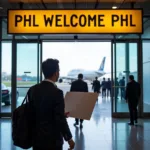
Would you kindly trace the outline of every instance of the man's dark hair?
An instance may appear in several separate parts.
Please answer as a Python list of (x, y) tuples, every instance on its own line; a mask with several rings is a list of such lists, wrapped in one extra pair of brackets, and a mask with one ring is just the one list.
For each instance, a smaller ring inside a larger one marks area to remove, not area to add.
[(95, 77), (96, 81), (98, 78), (99, 77)]
[(134, 76), (132, 75), (130, 75), (129, 78), (130, 80), (134, 80)]
[(78, 78), (81, 79), (83, 79), (83, 74), (78, 74)]
[(125, 79), (125, 77), (122, 78)]
[(59, 61), (56, 59), (49, 59), (45, 60), (42, 64), (42, 70), (45, 78), (49, 78), (53, 76), (55, 72), (56, 73), (58, 70), (59, 72)]

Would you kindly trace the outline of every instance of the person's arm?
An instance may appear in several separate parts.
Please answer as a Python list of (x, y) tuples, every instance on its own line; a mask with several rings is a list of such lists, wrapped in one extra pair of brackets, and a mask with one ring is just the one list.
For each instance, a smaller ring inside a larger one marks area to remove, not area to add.
[(61, 90), (58, 90), (57, 95), (55, 101), (55, 106), (54, 110), (55, 114), (55, 119), (57, 127), (59, 127), (59, 129), (63, 136), (66, 142), (67, 141), (68, 141), (72, 139), (72, 135), (69, 128), (66, 118), (65, 113), (65, 107), (63, 93)]

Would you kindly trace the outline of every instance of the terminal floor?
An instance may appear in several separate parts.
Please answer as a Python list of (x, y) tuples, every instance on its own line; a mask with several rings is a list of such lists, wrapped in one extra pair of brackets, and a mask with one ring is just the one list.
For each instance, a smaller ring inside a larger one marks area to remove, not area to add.
[[(70, 118), (68, 118), (68, 123), (70, 127), (74, 139), (76, 144), (75, 149), (76, 150), (150, 150), (150, 120), (139, 120), (139, 122), (137, 126), (132, 126), (132, 127), (127, 125), (128, 119), (113, 119), (111, 118), (110, 99), (103, 99), (99, 96), (99, 100), (96, 104), (90, 121), (84, 121), (84, 125), (82, 130), (81, 128), (73, 126), (74, 122), (74, 119)], [(9, 119), (1, 119), (0, 122), (0, 150), (21, 150), (21, 149), (13, 146), (13, 144), (11, 136), (11, 120)], [(68, 150), (68, 146), (65, 142), (63, 150)]]

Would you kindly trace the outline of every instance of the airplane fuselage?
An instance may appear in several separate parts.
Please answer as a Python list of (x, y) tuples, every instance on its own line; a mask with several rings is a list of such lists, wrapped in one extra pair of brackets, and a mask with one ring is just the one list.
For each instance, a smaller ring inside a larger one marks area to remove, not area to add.
[(89, 71), (85, 70), (80, 70), (80, 71), (72, 73), (71, 71), (68, 75), (68, 76), (72, 77), (76, 77), (76, 79), (79, 73), (83, 74), (84, 80), (93, 80), (96, 78), (94, 77), (99, 77), (105, 74), (105, 72), (102, 72), (98, 71), (100, 72), (96, 71), (91, 71), (93, 70)]

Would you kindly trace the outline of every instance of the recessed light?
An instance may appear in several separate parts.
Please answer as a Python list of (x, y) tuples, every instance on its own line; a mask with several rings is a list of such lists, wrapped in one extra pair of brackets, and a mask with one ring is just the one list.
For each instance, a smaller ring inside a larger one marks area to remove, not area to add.
[(113, 6), (112, 9), (117, 9), (117, 6)]

